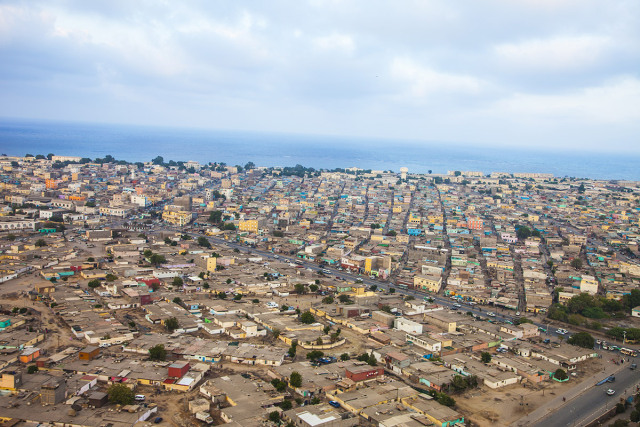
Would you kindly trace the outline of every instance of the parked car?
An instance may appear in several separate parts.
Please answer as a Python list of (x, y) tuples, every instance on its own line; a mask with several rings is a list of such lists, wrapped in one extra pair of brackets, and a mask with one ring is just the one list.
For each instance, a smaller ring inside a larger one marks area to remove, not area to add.
[(329, 401), (329, 404), (332, 406), (336, 408), (340, 408), (340, 406), (341, 406), (339, 402), (335, 401), (331, 400), (333, 401)]
[(154, 423), (157, 424), (161, 423), (163, 420), (163, 418), (161, 417), (157, 417), (154, 419)]
[(607, 395), (612, 396), (615, 394), (615, 390), (611, 389), (608, 389), (606, 392)]

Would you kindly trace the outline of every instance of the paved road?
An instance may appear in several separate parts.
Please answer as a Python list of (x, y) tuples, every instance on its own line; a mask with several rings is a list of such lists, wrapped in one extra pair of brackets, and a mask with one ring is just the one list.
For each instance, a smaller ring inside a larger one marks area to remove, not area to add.
[[(640, 370), (629, 370), (630, 362), (626, 362), (616, 374), (616, 382), (595, 386), (596, 381), (606, 378), (608, 372), (595, 376), (582, 387), (573, 390), (574, 395), (570, 395), (563, 407), (551, 410), (548, 414), (538, 420), (533, 424), (527, 424), (537, 427), (547, 427), (551, 425), (566, 426), (585, 426), (607, 410), (611, 408), (623, 398), (629, 397), (640, 383)], [(609, 397), (605, 391), (610, 388), (616, 391), (615, 395)]]

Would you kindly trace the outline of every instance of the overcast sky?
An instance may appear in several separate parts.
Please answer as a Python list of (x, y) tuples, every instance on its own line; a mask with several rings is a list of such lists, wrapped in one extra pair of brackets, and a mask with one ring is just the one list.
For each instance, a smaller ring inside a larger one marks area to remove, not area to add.
[(0, 5), (0, 116), (172, 126), (458, 142), (479, 145), (572, 148), (640, 152), (640, 0), (505, 0), (379, 1), (375, 0), (145, 1), (128, 0), (4, 1)]

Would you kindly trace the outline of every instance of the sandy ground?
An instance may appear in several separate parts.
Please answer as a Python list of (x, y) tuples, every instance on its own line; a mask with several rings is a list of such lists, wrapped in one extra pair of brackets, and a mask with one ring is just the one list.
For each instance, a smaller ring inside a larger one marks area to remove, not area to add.
[(494, 390), (484, 387), (466, 392), (458, 395), (452, 395), (456, 401), (457, 409), (465, 415), (465, 420), (470, 422), (475, 426), (508, 426), (527, 414), (572, 388), (587, 377), (592, 376), (601, 371), (607, 360), (603, 359), (595, 359), (587, 362), (576, 371), (577, 375), (574, 380), (563, 383), (552, 381), (532, 386), (514, 385)]

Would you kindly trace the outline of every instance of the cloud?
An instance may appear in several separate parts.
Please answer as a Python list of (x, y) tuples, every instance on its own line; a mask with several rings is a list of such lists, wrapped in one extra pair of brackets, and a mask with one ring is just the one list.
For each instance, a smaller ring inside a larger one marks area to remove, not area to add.
[(336, 51), (348, 54), (352, 54), (356, 47), (354, 40), (350, 36), (343, 34), (332, 34), (327, 36), (317, 37), (313, 39), (313, 43), (318, 49), (328, 51)]
[(517, 93), (506, 99), (499, 101), (496, 106), (498, 110), (505, 114), (516, 115), (523, 117), (538, 117), (547, 120), (559, 120), (588, 123), (598, 122), (612, 125), (636, 121), (640, 123), (640, 80), (632, 76), (622, 76), (598, 86), (584, 88), (577, 91), (561, 94), (529, 94)]
[(568, 69), (579, 69), (597, 64), (612, 46), (613, 42), (608, 36), (582, 35), (580, 36), (561, 36), (544, 39), (532, 39), (514, 43), (505, 43), (495, 46), (494, 50), (499, 59), (510, 65), (525, 69), (561, 71)]
[(472, 76), (452, 74), (437, 71), (433, 69), (423, 66), (408, 58), (394, 58), (391, 64), (391, 75), (398, 80), (407, 84), (410, 95), (416, 98), (422, 98), (430, 94), (438, 92), (451, 93), (478, 94), (486, 84), (479, 79)]
[(322, 0), (225, 3), (191, 0), (181, 2), (52, 0), (5, 0), (0, 5), (0, 116), (206, 127), (249, 130), (465, 141), (478, 144), (537, 144), (539, 140), (565, 145), (579, 145), (585, 140), (610, 142), (604, 128), (615, 128), (616, 147), (634, 147), (639, 131), (638, 83), (640, 66), (640, 2), (610, 0), (604, 8), (598, 0), (498, 0), (478, 1), (410, 0), (393, 5), (381, 0)]

